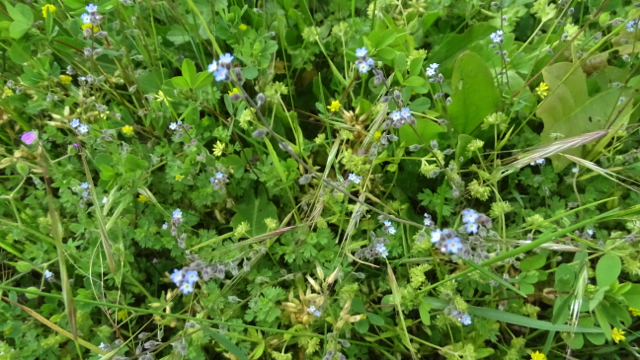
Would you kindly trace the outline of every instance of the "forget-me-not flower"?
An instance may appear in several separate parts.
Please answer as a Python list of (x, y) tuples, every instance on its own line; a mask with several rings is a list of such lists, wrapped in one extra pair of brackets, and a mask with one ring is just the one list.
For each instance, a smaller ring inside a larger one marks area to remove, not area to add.
[(88, 189), (89, 187), (89, 186), (88, 182), (82, 182), (80, 185), (81, 188), (84, 189)]
[(478, 218), (479, 214), (475, 210), (471, 209), (466, 209), (462, 211), (462, 219), (465, 224), (468, 224), (475, 223)]
[(185, 295), (192, 293), (194, 289), (192, 284), (187, 282), (181, 285), (180, 288), (181, 292)]
[(98, 6), (93, 4), (90, 4), (85, 6), (85, 10), (89, 13), (93, 13), (97, 12)]
[(214, 73), (215, 80), (218, 81), (223, 81), (226, 79), (228, 74), (228, 70), (224, 68), (218, 68)]
[(386, 259), (388, 255), (388, 252), (384, 244), (380, 243), (376, 245), (376, 251), (379, 255), (381, 257)]
[(88, 132), (90, 128), (89, 127), (88, 125), (84, 124), (80, 124), (78, 128), (78, 132), (81, 134), (84, 134)]
[(470, 234), (473, 233), (473, 234), (477, 233), (478, 229), (478, 225), (475, 223), (468, 223), (464, 225), (465, 230)]
[(80, 124), (80, 123), (79, 119), (75, 118), (68, 124), (72, 127), (75, 128), (79, 126)]
[(466, 326), (466, 325), (470, 325), (472, 322), (471, 317), (467, 314), (466, 314), (461, 317), (460, 317), (459, 321)]
[(356, 49), (355, 54), (359, 57), (363, 57), (367, 56), (368, 51), (365, 46), (360, 48)]
[(459, 238), (455, 236), (455, 238), (450, 239), (445, 242), (446, 250), (451, 253), (456, 254), (458, 253), (462, 246), (462, 244)]
[(174, 219), (182, 219), (182, 211), (179, 209), (177, 209), (173, 211), (172, 215)]
[(360, 73), (367, 73), (369, 71), (370, 67), (366, 62), (363, 62), (358, 65), (358, 69)]
[(168, 222), (166, 222), (162, 225), (162, 229), (165, 230), (168, 228)]
[(225, 53), (225, 54), (220, 55), (219, 60), (220, 63), (223, 64), (230, 64), (234, 58), (234, 56), (229, 53)]
[(439, 229), (435, 229), (437, 230), (432, 231), (430, 235), (430, 239), (431, 243), (436, 243), (440, 241), (442, 236), (442, 231)]
[(177, 124), (175, 122), (171, 122), (169, 126), (169, 129), (172, 130), (176, 130), (177, 128)]
[(178, 270), (179, 269), (174, 269), (174, 271), (170, 276), (171, 280), (177, 285), (178, 285), (182, 282), (183, 278), (183, 276), (182, 271)]
[(54, 274), (50, 271), (49, 270), (45, 270), (44, 275), (45, 279), (48, 279), (46, 280), (53, 278)]
[(198, 281), (199, 278), (198, 275), (197, 271), (188, 271), (186, 276), (186, 280), (190, 283), (193, 284)]
[(207, 67), (208, 72), (213, 73), (218, 69), (218, 65), (216, 61), (214, 59), (211, 64), (208, 65), (208, 69)]
[(362, 178), (361, 176), (357, 176), (356, 174), (352, 173), (351, 172), (348, 176), (348, 180), (356, 184), (359, 184), (361, 182)]
[(81, 21), (82, 19), (83, 24), (87, 24), (91, 22), (91, 15), (87, 13), (83, 13), (81, 16)]

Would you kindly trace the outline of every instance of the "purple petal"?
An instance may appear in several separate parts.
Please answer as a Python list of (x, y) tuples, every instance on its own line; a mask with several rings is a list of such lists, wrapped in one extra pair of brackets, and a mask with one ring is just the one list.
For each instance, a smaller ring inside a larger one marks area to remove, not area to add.
[(31, 131), (29, 132), (27, 132), (22, 135), (21, 140), (27, 144), (30, 145), (36, 140), (37, 136), (37, 135), (35, 132)]

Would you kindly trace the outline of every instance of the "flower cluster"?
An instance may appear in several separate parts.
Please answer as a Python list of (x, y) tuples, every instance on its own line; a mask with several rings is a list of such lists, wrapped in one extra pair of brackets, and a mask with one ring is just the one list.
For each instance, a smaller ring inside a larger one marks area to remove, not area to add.
[(222, 193), (226, 192), (225, 191), (225, 184), (229, 182), (228, 176), (219, 170), (216, 174), (208, 180), (210, 181), (212, 188)]
[(174, 272), (170, 276), (171, 280), (175, 283), (183, 294), (188, 294), (193, 292), (195, 283), (199, 280), (198, 272), (193, 270), (188, 270), (186, 267), (181, 270), (174, 269)]
[(215, 81), (221, 81), (230, 80), (230, 76), (229, 72), (231, 67), (231, 63), (234, 58), (234, 56), (229, 53), (221, 54), (217, 61), (213, 60), (211, 64), (209, 64), (207, 70), (214, 75)]
[(434, 223), (431, 217), (432, 216), (427, 213), (424, 213), (424, 218), (423, 222), (424, 226), (430, 227), (434, 225)]
[(480, 226), (484, 226), (487, 228), (491, 228), (492, 222), (490, 218), (484, 214), (478, 212), (472, 209), (466, 209), (462, 211), (462, 220), (464, 224), (464, 229), (467, 233), (472, 234), (478, 233)]
[(396, 110), (392, 111), (389, 115), (391, 122), (386, 122), (383, 126), (386, 130), (389, 126), (393, 125), (394, 128), (398, 128), (405, 124), (413, 124), (417, 123), (411, 112), (409, 108), (401, 108), (400, 110)]
[(471, 318), (466, 312), (458, 310), (454, 310), (451, 314), (452, 318), (457, 320), (461, 323), (466, 326), (471, 324), (472, 322)]
[(81, 26), (85, 38), (95, 33), (97, 37), (98, 36), (105, 36), (108, 34), (104, 31), (100, 31), (99, 25), (104, 16), (97, 13), (98, 8), (99, 7), (93, 4), (88, 4), (85, 8), (86, 13), (83, 13), (80, 17), (83, 24)]
[(396, 229), (389, 220), (384, 220), (383, 223), (384, 224), (383, 231), (388, 234), (393, 235), (396, 233)]
[(374, 232), (370, 232), (370, 236), (373, 240), (372, 244), (365, 248), (357, 251), (354, 255), (357, 258), (365, 258), (370, 260), (377, 257), (387, 258), (388, 252), (385, 245), (389, 242), (385, 237), (377, 237)]
[(351, 183), (360, 184), (362, 177), (357, 175), (353, 173), (350, 173), (348, 176), (347, 181)]
[(308, 311), (314, 315), (314, 316), (319, 317), (322, 315), (322, 311), (321, 310), (316, 308), (314, 305), (310, 305), (308, 309)]
[(360, 73), (367, 73), (370, 69), (374, 68), (374, 60), (371, 58), (367, 57), (368, 51), (365, 47), (362, 47), (357, 49), (355, 53), (358, 58), (359, 56), (359, 58), (355, 63)]
[(429, 78), (430, 82), (434, 82), (438, 77), (443, 76), (438, 72), (439, 64), (437, 63), (434, 63), (430, 64), (425, 73), (428, 78)]
[(638, 20), (636, 19), (632, 19), (626, 24), (627, 32), (634, 32), (636, 29), (638, 25)]
[(446, 253), (458, 254), (463, 247), (463, 244), (458, 233), (451, 229), (445, 229), (443, 230), (437, 229), (433, 231), (432, 230), (430, 238), (432, 244), (436, 244), (437, 247), (441, 252)]
[(530, 163), (530, 166), (539, 165), (541, 166), (545, 164), (545, 159), (543, 158), (541, 159), (539, 159), (534, 161)]
[(90, 130), (90, 126), (87, 125), (80, 122), (79, 119), (75, 118), (68, 124), (81, 135), (85, 134)]
[(499, 44), (503, 43), (504, 39), (504, 32), (501, 30), (497, 30), (497, 31), (489, 35), (494, 44), (495, 43)]

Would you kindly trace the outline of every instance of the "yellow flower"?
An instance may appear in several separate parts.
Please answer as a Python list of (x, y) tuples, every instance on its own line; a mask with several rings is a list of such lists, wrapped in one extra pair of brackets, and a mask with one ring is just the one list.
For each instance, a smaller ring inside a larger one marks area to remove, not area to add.
[[(81, 29), (84, 30), (90, 28), (92, 28), (92, 24), (90, 23), (86, 23), (88, 24), (83, 24), (81, 25)], [(97, 27), (93, 27), (93, 32), (95, 33), (99, 31), (99, 28)]]
[(531, 354), (531, 360), (546, 360), (546, 356), (538, 351), (537, 351)]
[(9, 328), (4, 331), (5, 335), (7, 335), (13, 332), (13, 327), (11, 327)]
[(380, 131), (376, 131), (373, 136), (374, 140), (377, 140), (381, 138), (382, 134)]
[(126, 320), (127, 316), (127, 312), (126, 310), (122, 310), (117, 313), (117, 318), (121, 320)]
[(54, 15), (52, 14), (56, 11), (56, 7), (55, 6), (50, 4), (45, 4), (47, 5), (42, 6), (42, 9), (43, 17), (46, 18), (48, 14)]
[(185, 176), (180, 174), (178, 174), (175, 176), (175, 180), (180, 181), (182, 181), (183, 180)]
[(628, 309), (632, 314), (632, 315), (637, 317), (640, 316), (640, 310), (635, 308), (629, 307)]
[(7, 96), (11, 96), (15, 94), (14, 93), (11, 88), (5, 87), (4, 89), (3, 98)]
[(157, 101), (160, 102), (165, 102), (168, 106), (168, 102), (170, 100), (166, 97), (162, 91), (159, 91), (157, 95), (154, 95)]
[(69, 76), (65, 75), (61, 75), (60, 74), (59, 79), (62, 85), (63, 84), (69, 84), (71, 81), (73, 79)]
[(131, 135), (134, 133), (134, 130), (132, 126), (127, 125), (122, 128), (122, 131), (124, 134)]
[(142, 195), (139, 195), (138, 201), (140, 201), (142, 203), (148, 202), (149, 200), (146, 196)]
[(327, 107), (331, 112), (335, 112), (339, 110), (341, 106), (341, 103), (337, 100), (335, 101), (333, 101), (330, 106), (327, 106)]
[(217, 141), (217, 142), (213, 147), (213, 155), (217, 156), (218, 157), (222, 155), (225, 147), (225, 144), (224, 144), (219, 141)]
[(228, 95), (231, 96), (234, 94), (241, 94), (240, 90), (237, 88), (233, 88), (232, 90), (228, 92)]
[(541, 82), (539, 86), (535, 89), (536, 93), (542, 98), (547, 97), (549, 88), (546, 83), (542, 82)]
[(242, 31), (244, 31), (248, 29), (247, 25), (244, 24), (240, 24), (238, 28)]
[(625, 341), (627, 337), (623, 336), (625, 333), (625, 332), (616, 328), (614, 328), (612, 332), (612, 337), (615, 342), (618, 343), (621, 341)]

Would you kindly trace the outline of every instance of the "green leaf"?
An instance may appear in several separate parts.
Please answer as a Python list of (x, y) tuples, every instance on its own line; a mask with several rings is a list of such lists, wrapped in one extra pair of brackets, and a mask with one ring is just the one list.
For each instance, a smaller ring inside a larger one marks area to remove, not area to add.
[(626, 300), (628, 306), (633, 308), (640, 309), (640, 284), (633, 284), (629, 290), (623, 294), (622, 293), (622, 297)]
[(187, 82), (188, 82), (190, 88), (195, 83), (196, 69), (195, 65), (191, 59), (185, 58), (182, 64), (181, 71), (182, 71), (182, 75)]
[(25, 42), (15, 42), (9, 50), (9, 56), (11, 60), (20, 65), (21, 65), (29, 61), (31, 57), (30, 54), (30, 47), (29, 43)]
[(612, 335), (612, 330), (609, 321), (608, 321), (606, 316), (601, 307), (596, 307), (595, 310), (595, 314), (602, 331), (607, 338), (607, 339), (611, 339)]
[(410, 104), (409, 105), (409, 109), (412, 111), (419, 112), (423, 112), (429, 109), (431, 104), (431, 102), (429, 98), (425, 97), (422, 97), (415, 100)]
[(559, 292), (563, 292), (571, 290), (575, 279), (575, 272), (571, 266), (567, 264), (561, 264), (556, 268), (555, 284), (554, 288)]
[(251, 80), (257, 77), (259, 73), (257, 68), (253, 66), (247, 66), (246, 68), (242, 69), (242, 73), (245, 78)]
[[(568, 332), (572, 331), (572, 327), (569, 325), (555, 325), (549, 322), (535, 319), (499, 310), (470, 306), (467, 311), (470, 315), (483, 317), (485, 318), (535, 329), (564, 332)], [(431, 305), (433, 309), (442, 310), (449, 306), (449, 302), (441, 299), (430, 297), (423, 297), (423, 301), (427, 302)], [(589, 333), (602, 333), (602, 330), (598, 328), (589, 328), (577, 326), (574, 332)]]
[(11, 37), (16, 39), (20, 38), (30, 29), (33, 22), (34, 18), (33, 14), (31, 10), (26, 4), (19, 3), (14, 7), (9, 6), (11, 5), (6, 4), (7, 10), (9, 14), (14, 21), (10, 26), (9, 30)]
[(213, 81), (213, 75), (207, 71), (208, 72), (200, 72), (197, 77), (194, 85), (193, 86), (194, 90), (208, 85)]
[(134, 155), (130, 154), (126, 156), (125, 161), (125, 170), (129, 172), (135, 172), (139, 170), (143, 170), (147, 168), (148, 166), (148, 162), (140, 159)]
[(383, 326), (384, 324), (384, 319), (381, 317), (373, 313), (367, 313), (367, 318), (371, 324), (379, 326)]
[[(619, 97), (628, 97), (632, 94), (630, 89), (612, 88), (588, 98), (586, 76), (580, 67), (573, 69), (573, 63), (563, 62), (547, 67), (542, 70), (544, 81), (549, 87), (549, 94), (539, 106), (535, 114), (543, 120), (544, 128), (541, 137), (543, 143), (552, 143), (560, 134), (564, 139), (604, 129), (608, 126), (610, 121), (622, 108), (623, 104), (618, 104)], [(559, 172), (572, 162), (570, 160), (560, 155), (551, 156), (555, 172)], [(584, 145), (563, 151), (567, 154), (578, 157), (583, 157)], [(619, 115), (624, 117), (631, 111), (633, 107), (628, 107)]]
[(425, 82), (424, 78), (423, 78), (419, 76), (412, 76), (404, 80), (403, 84), (407, 86), (420, 86), (424, 84)]
[(617, 279), (620, 274), (621, 270), (621, 260), (617, 255), (609, 253), (600, 258), (596, 266), (596, 275), (597, 285), (600, 287), (608, 286), (612, 284)]
[(109, 166), (105, 165), (104, 165), (100, 167), (101, 172), (100, 173), (100, 178), (104, 180), (109, 181), (115, 178), (115, 172), (113, 168)]
[(365, 333), (367, 332), (369, 327), (369, 323), (367, 319), (362, 319), (354, 323), (354, 325), (357, 331), (361, 333)]
[(522, 296), (526, 298), (527, 297), (524, 293), (508, 282), (503, 279), (502, 277), (498, 276), (487, 269), (470, 260), (466, 260), (465, 262), (475, 268), (482, 273), (487, 277), (493, 279), (507, 288)]
[(376, 54), (380, 57), (385, 60), (391, 60), (395, 58), (396, 56), (396, 51), (393, 49), (389, 47), (385, 47), (378, 50)]
[(421, 319), (424, 325), (430, 325), (430, 315), (429, 311), (431, 307), (430, 306), (427, 302), (421, 302), (421, 303), (418, 308), (420, 316)]
[(424, 57), (419, 57), (412, 59), (409, 66), (410, 70), (410, 75), (413, 76), (417, 76), (421, 75), (423, 69), (422, 68), (424, 60)]
[(544, 265), (546, 261), (546, 256), (542, 254), (539, 254), (532, 256), (521, 261), (520, 266), (521, 271), (525, 272), (528, 271), (538, 269)]
[(16, 263), (12, 263), (10, 264), (14, 265), (19, 272), (27, 272), (31, 270), (32, 269), (32, 265), (28, 263), (23, 261), (20, 261)]
[(268, 218), (278, 219), (276, 206), (272, 202), (268, 200), (266, 190), (261, 186), (258, 191), (258, 195), (257, 198), (252, 190), (246, 191), (244, 197), (235, 205), (236, 214), (232, 219), (230, 225), (235, 228), (242, 222), (246, 222), (251, 226), (248, 232), (249, 236), (254, 237), (266, 233), (268, 230), (264, 220)]
[(207, 330), (208, 335), (209, 335), (218, 343), (232, 354), (238, 358), (242, 360), (249, 360), (242, 350), (232, 342), (226, 337), (218, 332), (211, 330)]
[(407, 62), (406, 55), (402, 52), (398, 52), (395, 58), (395, 68), (400, 71), (405, 71), (407, 66)]
[(190, 84), (188, 80), (183, 76), (176, 76), (178, 77), (173, 77), (171, 80), (175, 88), (183, 88), (187, 89), (190, 88)]
[(395, 30), (391, 29), (384, 30), (386, 31), (376, 30), (373, 31), (369, 34), (368, 38), (374, 48), (378, 48), (377, 49), (385, 47), (393, 42), (396, 38), (396, 34)]
[(179, 45), (189, 41), (190, 37), (188, 32), (183, 28), (177, 25), (174, 25), (171, 29), (166, 35), (167, 39), (172, 42), (175, 44), (173, 45)]
[(449, 106), (450, 121), (455, 130), (463, 134), (470, 134), (482, 123), (485, 118), (496, 110), (501, 102), (500, 93), (496, 87), (491, 72), (478, 55), (471, 52), (465, 52), (459, 57), (455, 63), (451, 82), (453, 87), (452, 102)]

